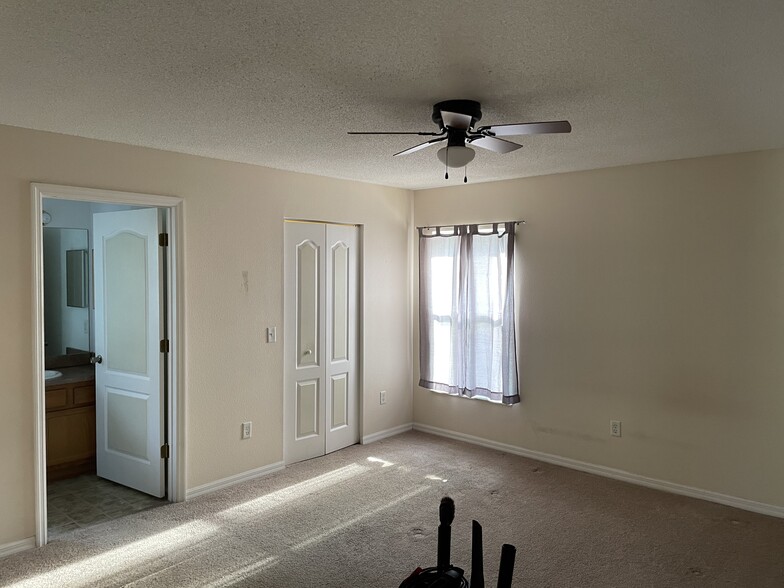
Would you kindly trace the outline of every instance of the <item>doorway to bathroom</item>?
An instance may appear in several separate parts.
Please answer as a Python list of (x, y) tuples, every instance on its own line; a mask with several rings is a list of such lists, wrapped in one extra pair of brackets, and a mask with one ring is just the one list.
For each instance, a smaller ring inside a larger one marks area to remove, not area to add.
[(183, 204), (179, 198), (37, 184), (33, 184), (35, 325), (36, 481), (36, 543), (43, 546), (49, 537), (184, 497), (181, 454), (183, 441), (178, 408), (181, 403), (178, 303), (182, 294), (182, 276), (177, 259)]

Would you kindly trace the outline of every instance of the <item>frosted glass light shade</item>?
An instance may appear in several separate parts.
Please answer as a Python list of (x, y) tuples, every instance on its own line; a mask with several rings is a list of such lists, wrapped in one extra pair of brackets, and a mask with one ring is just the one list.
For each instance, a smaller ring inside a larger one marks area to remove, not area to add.
[(455, 168), (464, 167), (474, 159), (475, 153), (473, 149), (465, 146), (453, 146), (449, 147), (444, 147), (438, 150), (437, 155), (438, 159), (448, 167)]

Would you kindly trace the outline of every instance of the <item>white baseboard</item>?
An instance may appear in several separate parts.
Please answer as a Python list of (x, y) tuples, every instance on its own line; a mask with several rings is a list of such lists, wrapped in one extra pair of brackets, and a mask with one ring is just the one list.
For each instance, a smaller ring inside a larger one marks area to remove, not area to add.
[(26, 539), (21, 540), (1, 545), (0, 546), (0, 559), (10, 555), (30, 549), (34, 548), (36, 544), (35, 537), (31, 537)]
[[(186, 491), (186, 500), (232, 486), (245, 481), (265, 476), (284, 469), (285, 464), (281, 461), (239, 474), (195, 487)], [(362, 437), (361, 444), (367, 444), (411, 430), (413, 427), (413, 423), (407, 423), (402, 425)]]
[(284, 469), (284, 462), (281, 461), (258, 468), (201, 485), (186, 490), (186, 500), (205, 494), (226, 488), (250, 480), (265, 476)]
[(642, 476), (625, 471), (531, 450), (466, 434), (414, 422), (414, 430), (428, 433), (474, 444), (541, 461), (654, 489), (709, 501), (745, 510), (775, 517), (784, 518), (784, 507), (762, 503), (702, 489)]
[(402, 425), (381, 431), (368, 435), (362, 437), (361, 442), (364, 445), (378, 441), (410, 430), (414, 427), (414, 423), (407, 423)]

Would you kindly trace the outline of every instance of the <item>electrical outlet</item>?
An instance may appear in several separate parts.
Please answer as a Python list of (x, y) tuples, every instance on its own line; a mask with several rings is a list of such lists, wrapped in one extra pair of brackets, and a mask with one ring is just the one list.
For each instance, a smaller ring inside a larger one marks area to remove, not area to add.
[(610, 420), (610, 432), (611, 436), (617, 437), (621, 437), (621, 421), (617, 420)]
[(252, 422), (248, 421), (250, 422), (246, 422), (242, 423), (242, 439), (247, 439), (251, 438), (252, 432)]
[(380, 405), (384, 405), (386, 402), (386, 391), (382, 390), (379, 394), (379, 399)]

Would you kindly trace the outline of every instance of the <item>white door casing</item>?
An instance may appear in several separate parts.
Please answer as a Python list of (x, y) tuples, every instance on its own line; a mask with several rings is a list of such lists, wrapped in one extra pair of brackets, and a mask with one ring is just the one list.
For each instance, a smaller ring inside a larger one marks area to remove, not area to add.
[(292, 463), (337, 450), (357, 442), (359, 430), (358, 389), (358, 228), (353, 226), (298, 222), (286, 222), (284, 233), (284, 342), (284, 455), (286, 463)]
[(99, 476), (158, 497), (165, 495), (165, 460), (160, 456), (164, 435), (163, 355), (159, 345), (163, 330), (161, 278), (163, 256), (158, 240), (160, 229), (158, 209), (152, 208), (117, 212), (98, 213), (93, 216), (95, 281), (95, 353), (103, 359), (96, 366), (96, 449), (97, 471)]

